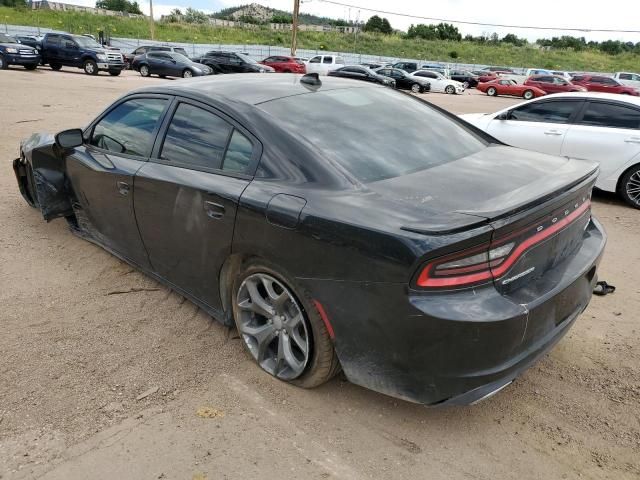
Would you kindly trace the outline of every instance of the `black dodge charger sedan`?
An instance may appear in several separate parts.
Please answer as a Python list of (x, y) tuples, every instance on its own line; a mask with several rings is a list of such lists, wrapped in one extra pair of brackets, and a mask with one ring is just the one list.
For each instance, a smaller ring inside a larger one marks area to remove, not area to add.
[(331, 77), (249, 74), (241, 76), (206, 77), (144, 88), (121, 97), (86, 127), (51, 135), (37, 134), (22, 142), (14, 168), (23, 197), (48, 220), (63, 217), (73, 232), (100, 246), (188, 298), (224, 324), (237, 326), (244, 346), (260, 367), (280, 380), (311, 388), (327, 381), (341, 368), (351, 382), (403, 399), (431, 405), (471, 404), (500, 390), (550, 349), (568, 330), (589, 302), (606, 234), (591, 213), (591, 191), (598, 172), (595, 164), (510, 148), (450, 114), (415, 97), (378, 85)]

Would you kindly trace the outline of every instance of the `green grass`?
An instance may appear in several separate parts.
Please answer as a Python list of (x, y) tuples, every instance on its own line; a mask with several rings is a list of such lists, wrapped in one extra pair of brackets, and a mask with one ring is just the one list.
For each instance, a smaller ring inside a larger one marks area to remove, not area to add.
[[(578, 52), (567, 50), (546, 51), (530, 47), (517, 47), (503, 44), (495, 45), (485, 45), (469, 42), (429, 41), (403, 38), (397, 34), (388, 36), (368, 33), (360, 34), (354, 49), (354, 36), (335, 33), (311, 32), (299, 32), (298, 48), (336, 52), (349, 52), (403, 58), (412, 58), (455, 63), (486, 64), (505, 66), (536, 67), (570, 70), (599, 71), (638, 70), (640, 56), (629, 53), (609, 55), (593, 50)], [(0, 7), (0, 32), (4, 23), (18, 25), (47, 27), (77, 33), (96, 33), (101, 29), (115, 37), (126, 37), (138, 39), (150, 39), (149, 21), (142, 19), (112, 17), (81, 13), (18, 9)], [(286, 46), (290, 46), (290, 33), (273, 31), (267, 28), (244, 29), (222, 28), (184, 24), (172, 24), (156, 23), (156, 39), (169, 42), (208, 43)], [(451, 59), (450, 52), (457, 52), (457, 59)]]

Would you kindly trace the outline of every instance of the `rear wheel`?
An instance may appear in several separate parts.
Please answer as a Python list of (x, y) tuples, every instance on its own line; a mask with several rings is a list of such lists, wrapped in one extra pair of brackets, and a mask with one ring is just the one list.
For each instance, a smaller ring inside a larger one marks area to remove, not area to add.
[(185, 78), (191, 78), (193, 75), (192, 71), (188, 69), (185, 69), (183, 72), (182, 77)]
[(109, 70), (109, 74), (112, 76), (119, 76), (121, 74), (121, 70)]
[(141, 65), (139, 71), (142, 77), (149, 77), (150, 75), (150, 71), (148, 66), (146, 65)]
[(491, 87), (487, 89), (487, 95), (492, 96), (497, 96), (497, 90), (493, 87)]
[(526, 101), (527, 100), (533, 99), (535, 95), (533, 91), (531, 90), (527, 90), (523, 93), (523, 97)]
[(445, 93), (450, 94), (455, 94), (456, 92), (455, 87), (452, 85), (448, 85), (445, 89)]
[(58, 63), (50, 63), (50, 68), (55, 71), (59, 71), (62, 67), (62, 65)]
[(621, 178), (618, 189), (621, 196), (627, 203), (635, 208), (640, 209), (640, 165), (636, 165), (627, 171)]
[(0, 55), (0, 70), (3, 70), (8, 68), (8, 65), (3, 55)]
[(235, 322), (244, 346), (263, 370), (281, 380), (306, 388), (316, 387), (332, 378), (339, 370), (339, 363), (326, 327), (317, 309), (311, 300), (299, 291), (292, 281), (271, 267), (260, 262), (254, 262), (244, 267), (233, 282), (233, 310)]
[(468, 81), (464, 81), (466, 82), (463, 82), (463, 86), (465, 90), (469, 88), (470, 86), (469, 82)]
[(38, 65), (36, 64), (30, 64), (28, 65), (24, 65), (24, 68), (28, 70), (34, 70), (36, 69)]
[(422, 92), (422, 88), (420, 84), (416, 83), (415, 83), (411, 85), (411, 91), (414, 93), (420, 93)]
[(86, 60), (83, 65), (83, 69), (86, 74), (91, 75), (97, 75), (98, 73), (98, 68), (96, 62), (92, 60)]

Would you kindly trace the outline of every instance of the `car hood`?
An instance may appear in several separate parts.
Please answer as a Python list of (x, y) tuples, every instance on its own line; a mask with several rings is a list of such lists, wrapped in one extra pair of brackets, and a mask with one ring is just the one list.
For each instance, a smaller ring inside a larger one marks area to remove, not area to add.
[(552, 197), (594, 174), (598, 168), (596, 163), (552, 156), (501, 145), (492, 145), (466, 157), (411, 174), (366, 184), (366, 189), (384, 202), (390, 216), (397, 214), (404, 219), (402, 228), (415, 231), (448, 230), (460, 228), (483, 221), (496, 219)]
[(0, 43), (0, 46), (5, 48), (9, 48), (24, 49), (37, 51), (35, 48), (25, 44), (15, 43)]

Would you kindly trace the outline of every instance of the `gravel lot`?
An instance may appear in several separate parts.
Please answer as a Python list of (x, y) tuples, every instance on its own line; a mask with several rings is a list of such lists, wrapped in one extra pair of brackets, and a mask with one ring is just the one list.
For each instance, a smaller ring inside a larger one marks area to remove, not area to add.
[[(0, 85), (3, 96), (0, 117), (0, 321), (0, 478), (97, 479), (347, 478), (602, 479), (638, 479), (640, 475), (640, 247), (640, 212), (627, 207), (612, 195), (596, 194), (594, 209), (610, 236), (599, 276), (618, 287), (614, 295), (595, 298), (571, 331), (546, 358), (494, 398), (471, 408), (429, 409), (367, 391), (338, 378), (317, 390), (307, 391), (287, 386), (262, 373), (244, 352), (237, 338), (190, 303), (93, 245), (72, 235), (61, 220), (48, 224), (20, 197), (11, 167), (20, 140), (35, 131), (55, 131), (84, 125), (111, 102), (132, 88), (163, 80), (142, 78), (130, 71), (115, 79), (103, 74), (92, 78), (72, 69), (55, 73), (44, 67), (32, 73), (17, 68), (0, 72)], [(520, 100), (489, 97), (472, 92), (458, 97), (429, 93), (426, 98), (456, 113), (492, 111)]]

